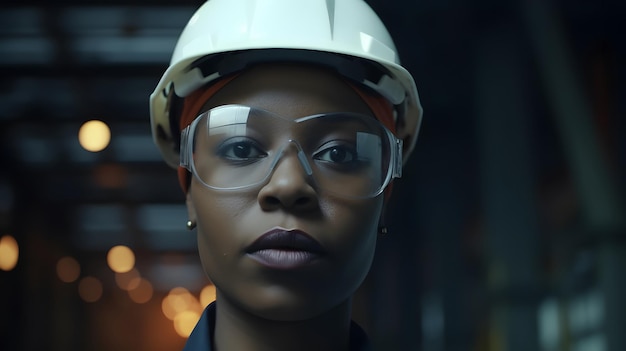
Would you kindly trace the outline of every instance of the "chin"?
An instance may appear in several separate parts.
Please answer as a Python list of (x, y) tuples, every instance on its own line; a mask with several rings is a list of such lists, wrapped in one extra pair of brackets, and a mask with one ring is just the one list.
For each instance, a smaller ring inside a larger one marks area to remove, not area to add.
[(334, 306), (324, 306), (326, 305), (317, 306), (312, 304), (300, 303), (291, 304), (281, 301), (281, 303), (261, 306), (254, 306), (251, 312), (259, 318), (280, 322), (297, 322), (312, 319), (321, 315), (333, 309)]
[(312, 290), (305, 294), (295, 293), (279, 286), (266, 287), (255, 293), (252, 299), (239, 299), (243, 304), (243, 308), (247, 309), (249, 313), (253, 314), (260, 318), (276, 321), (299, 321), (311, 319), (319, 316), (332, 310), (345, 303), (350, 307), (350, 295), (343, 297), (319, 295), (319, 291)]

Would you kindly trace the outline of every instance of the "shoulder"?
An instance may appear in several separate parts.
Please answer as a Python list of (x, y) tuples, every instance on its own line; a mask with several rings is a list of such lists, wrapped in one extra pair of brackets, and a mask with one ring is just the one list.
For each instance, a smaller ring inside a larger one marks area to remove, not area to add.
[(364, 331), (359, 325), (352, 321), (350, 329), (350, 351), (371, 351), (373, 350), (369, 339), (367, 335)]

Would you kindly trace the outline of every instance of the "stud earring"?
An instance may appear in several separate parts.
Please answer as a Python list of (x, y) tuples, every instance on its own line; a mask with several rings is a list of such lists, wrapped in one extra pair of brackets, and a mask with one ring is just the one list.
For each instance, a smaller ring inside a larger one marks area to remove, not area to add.
[(191, 231), (192, 230), (196, 227), (196, 222), (191, 220), (188, 220), (186, 223), (186, 225), (187, 229)]
[(383, 236), (388, 234), (388, 228), (386, 226), (382, 225), (378, 228), (379, 235), (382, 235)]

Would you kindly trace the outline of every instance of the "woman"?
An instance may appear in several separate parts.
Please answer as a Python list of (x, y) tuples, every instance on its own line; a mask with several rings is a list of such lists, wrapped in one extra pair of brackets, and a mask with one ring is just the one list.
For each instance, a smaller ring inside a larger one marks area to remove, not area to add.
[(199, 251), (203, 268), (217, 289), (217, 300), (206, 309), (184, 350), (366, 350), (370, 347), (362, 330), (350, 320), (352, 295), (365, 278), (372, 262), (378, 233), (387, 230), (379, 225), (392, 178), (400, 176), (402, 163), (414, 145), (421, 117), (421, 109), (412, 76), (398, 64), (392, 40), (374, 12), (362, 0), (209, 0), (194, 14), (179, 40), (170, 65), (151, 97), (151, 118), (154, 138), (168, 164), (178, 167), (180, 183), (187, 196), (190, 229), (197, 228)]

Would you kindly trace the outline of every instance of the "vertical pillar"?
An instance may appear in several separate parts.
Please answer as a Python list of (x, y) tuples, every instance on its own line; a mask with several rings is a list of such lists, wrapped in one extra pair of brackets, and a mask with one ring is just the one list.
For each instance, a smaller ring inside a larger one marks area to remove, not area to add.
[(490, 292), (494, 295), (492, 310), (492, 324), (501, 342), (499, 349), (509, 351), (539, 350), (537, 323), (537, 300), (536, 293), (539, 282), (538, 253), (538, 225), (535, 210), (533, 169), (530, 154), (532, 138), (529, 129), (530, 112), (528, 108), (528, 101), (524, 98), (525, 88), (524, 62), (520, 59), (523, 53), (516, 39), (516, 33), (506, 20), (492, 27), (481, 36), (476, 46), (475, 68), (478, 138), (481, 167), (481, 188), (486, 221)]
[(602, 155), (592, 121), (592, 109), (573, 64), (572, 53), (568, 50), (566, 37), (563, 32), (563, 28), (546, 1), (540, 0), (520, 2), (527, 29), (532, 40), (534, 53), (541, 73), (544, 90), (550, 101), (555, 121), (581, 200), (582, 226), (592, 241), (597, 243), (599, 286), (603, 293), (605, 310), (604, 329), (606, 341), (606, 351), (617, 351), (626, 350), (626, 334), (622, 331), (626, 323), (626, 310), (624, 272), (626, 268), (626, 217), (623, 203), (616, 185), (609, 172), (604, 155)]

